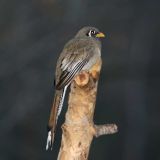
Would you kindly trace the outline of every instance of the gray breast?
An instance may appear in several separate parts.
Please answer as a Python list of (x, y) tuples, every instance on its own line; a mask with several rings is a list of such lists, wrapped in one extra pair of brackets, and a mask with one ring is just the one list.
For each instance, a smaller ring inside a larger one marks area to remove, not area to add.
[(88, 62), (83, 68), (82, 70), (88, 70), (96, 63), (99, 58), (100, 60), (101, 54), (101, 50), (97, 47), (94, 52), (93, 55), (94, 56), (91, 56)]

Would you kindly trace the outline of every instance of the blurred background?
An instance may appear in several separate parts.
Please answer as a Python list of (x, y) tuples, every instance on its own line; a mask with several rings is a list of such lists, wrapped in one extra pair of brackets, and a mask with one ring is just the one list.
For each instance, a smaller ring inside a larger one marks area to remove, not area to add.
[(54, 88), (53, 84), (56, 61), (65, 43), (74, 36), (81, 27), (90, 25), (98, 28), (107, 35), (103, 42), (102, 54), (103, 60), (103, 66), (100, 79), (94, 120), (96, 124), (111, 123), (116, 123), (120, 129), (117, 134), (105, 136), (93, 140), (90, 151), (89, 160), (160, 160), (160, 60), (160, 1), (156, 0), (65, 0), (0, 0), (0, 160), (56, 160), (60, 146), (61, 136), (61, 128), (67, 107), (67, 100), (66, 102), (63, 111), (59, 120), (55, 143), (52, 151), (45, 151), (46, 140), (47, 136), (46, 127), (54, 93)]

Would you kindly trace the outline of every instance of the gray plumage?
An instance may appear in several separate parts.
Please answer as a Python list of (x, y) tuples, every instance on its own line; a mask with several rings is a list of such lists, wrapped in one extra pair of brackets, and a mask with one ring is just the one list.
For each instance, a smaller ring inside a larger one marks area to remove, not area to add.
[(53, 104), (51, 111), (50, 118), (48, 126), (48, 135), (46, 149), (48, 149), (50, 145), (52, 148), (52, 146), (54, 139), (54, 134), (57, 121), (57, 120), (62, 108), (66, 90), (69, 85), (77, 74), (81, 72), (83, 70), (88, 71), (96, 62), (101, 56), (101, 43), (100, 38), (105, 36), (104, 35), (104, 34), (100, 32), (97, 28), (91, 27), (84, 27), (76, 34), (74, 38), (69, 41), (64, 47), (61, 53), (57, 62), (55, 77), (55, 88), (56, 88), (54, 101)]

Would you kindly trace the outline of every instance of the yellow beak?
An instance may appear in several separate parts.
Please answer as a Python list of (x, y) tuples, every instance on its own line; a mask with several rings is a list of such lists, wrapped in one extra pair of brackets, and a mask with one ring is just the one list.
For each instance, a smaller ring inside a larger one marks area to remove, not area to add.
[(104, 38), (105, 36), (105, 34), (101, 32), (100, 32), (96, 34), (96, 37), (99, 38)]

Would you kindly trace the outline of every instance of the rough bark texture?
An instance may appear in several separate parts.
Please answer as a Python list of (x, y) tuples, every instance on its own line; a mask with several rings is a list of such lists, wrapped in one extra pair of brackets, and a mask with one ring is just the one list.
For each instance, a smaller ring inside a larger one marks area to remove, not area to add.
[(61, 146), (58, 157), (58, 160), (87, 160), (88, 158), (89, 151), (91, 142), (92, 142), (93, 136), (97, 137), (101, 135), (109, 134), (117, 132), (117, 128), (116, 125), (112, 124), (98, 125), (100, 126), (94, 125), (93, 120), (96, 99), (98, 80), (101, 67), (101, 60), (97, 60), (97, 63), (93, 66), (89, 72), (83, 72), (78, 75), (75, 79), (71, 85), (71, 89), (69, 97), (68, 108), (65, 119), (65, 122), (62, 127), (63, 132), (62, 137)]

